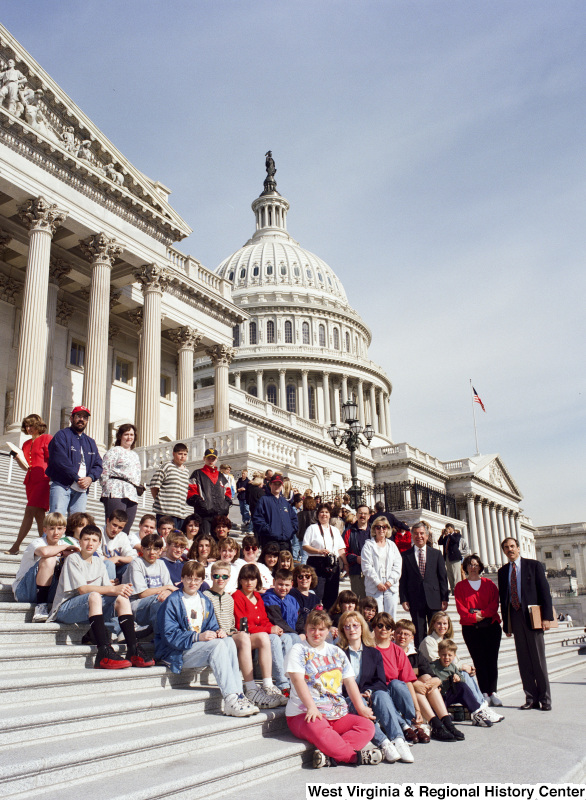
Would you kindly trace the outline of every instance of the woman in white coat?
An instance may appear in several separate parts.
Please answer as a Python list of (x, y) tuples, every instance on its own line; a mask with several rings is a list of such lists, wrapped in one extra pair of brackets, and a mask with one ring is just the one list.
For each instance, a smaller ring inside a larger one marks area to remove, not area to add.
[(402, 567), (402, 558), (400, 552), (394, 543), (390, 540), (391, 532), (391, 527), (386, 517), (381, 516), (375, 519), (371, 527), (371, 539), (366, 541), (361, 552), (361, 566), (365, 581), (365, 587), (366, 595), (375, 598), (380, 612), (386, 611), (394, 620), (397, 606), (399, 583)]

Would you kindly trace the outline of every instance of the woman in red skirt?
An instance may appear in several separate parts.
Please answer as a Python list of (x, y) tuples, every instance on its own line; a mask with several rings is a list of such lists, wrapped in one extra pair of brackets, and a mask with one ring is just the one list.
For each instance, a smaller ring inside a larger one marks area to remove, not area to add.
[(48, 462), (48, 446), (52, 437), (45, 433), (47, 425), (38, 414), (29, 414), (22, 422), (22, 431), (31, 437), (23, 442), (22, 449), (26, 465), (17, 459), (18, 463), (26, 472), (24, 483), (26, 489), (27, 503), (24, 515), (16, 541), (6, 553), (10, 555), (18, 555), (20, 546), (32, 526), (34, 520), (37, 524), (39, 536), (43, 536), (43, 522), (45, 515), (49, 508), (49, 488), (50, 482), (45, 473)]

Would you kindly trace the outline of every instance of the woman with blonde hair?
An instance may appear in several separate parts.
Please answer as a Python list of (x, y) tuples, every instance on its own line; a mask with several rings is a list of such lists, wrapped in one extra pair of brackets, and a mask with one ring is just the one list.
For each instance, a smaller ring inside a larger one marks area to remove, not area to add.
[(46, 433), (47, 425), (38, 414), (30, 414), (22, 420), (21, 431), (31, 437), (22, 443), (23, 462), (20, 453), (16, 456), (17, 463), (26, 473), (24, 480), (26, 491), (27, 502), (22, 522), (16, 540), (9, 550), (5, 551), (7, 555), (18, 555), (21, 544), (30, 530), (34, 521), (36, 521), (39, 536), (43, 536), (43, 522), (45, 515), (49, 508), (49, 489), (50, 481), (45, 472), (48, 462), (49, 453), (48, 446), (52, 437)]
[(366, 595), (371, 596), (377, 601), (379, 611), (386, 611), (391, 617), (395, 618), (398, 600), (399, 582), (402, 569), (402, 558), (397, 546), (390, 540), (392, 528), (385, 516), (379, 516), (373, 522), (371, 528), (371, 538), (365, 542), (361, 552), (361, 566), (364, 577)]

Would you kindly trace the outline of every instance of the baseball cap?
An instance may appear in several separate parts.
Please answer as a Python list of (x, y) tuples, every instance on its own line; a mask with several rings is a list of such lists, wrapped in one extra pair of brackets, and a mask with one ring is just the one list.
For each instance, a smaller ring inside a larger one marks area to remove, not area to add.
[(91, 412), (90, 411), (87, 407), (81, 406), (77, 406), (72, 409), (71, 415), (72, 415), (80, 413), (85, 413), (89, 416), (91, 416)]
[(218, 453), (216, 449), (214, 448), (207, 448), (204, 454), (204, 458), (206, 458), (209, 456), (213, 456), (217, 458), (218, 457)]
[(274, 475), (270, 480), (270, 483), (276, 483), (283, 484), (283, 480), (282, 476), (278, 475)]

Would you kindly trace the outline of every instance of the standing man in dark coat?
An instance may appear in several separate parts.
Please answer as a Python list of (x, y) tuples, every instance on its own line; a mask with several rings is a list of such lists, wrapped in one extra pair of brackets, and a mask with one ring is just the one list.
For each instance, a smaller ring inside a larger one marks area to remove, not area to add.
[(298, 527), (297, 513), (281, 493), (283, 478), (276, 473), (270, 480), (270, 493), (260, 498), (253, 513), (253, 528), (262, 546), (270, 542), (276, 542), (282, 550), (291, 550), (291, 539), (297, 533)]
[(375, 519), (380, 516), (384, 516), (388, 521), (391, 526), (399, 530), (408, 532), (410, 530), (408, 525), (400, 520), (393, 514), (385, 511), (385, 506), (382, 501), (378, 501), (374, 506), (375, 512), (368, 520), (368, 527), (370, 528)]
[[(525, 703), (521, 706), (522, 710), (534, 709), (551, 710), (551, 697), (545, 653), (544, 631), (548, 629), (554, 618), (551, 594), (543, 565), (536, 560), (521, 558), (519, 544), (515, 538), (510, 537), (501, 542), (501, 547), (510, 564), (501, 567), (498, 572), (498, 583), (504, 632), (508, 637), (514, 636), (518, 665), (526, 698)], [(528, 608), (531, 604), (541, 606), (542, 628), (536, 630), (531, 627)]]
[(427, 547), (428, 531), (422, 521), (411, 528), (414, 545), (402, 555), (403, 564), (399, 587), (399, 597), (404, 610), (409, 612), (416, 629), (415, 645), (417, 646), (427, 634), (427, 628), (434, 613), (447, 610), (449, 595), (447, 575), (444, 560), (440, 552), (432, 547)]
[(224, 475), (220, 472), (216, 466), (218, 455), (216, 448), (208, 448), (204, 454), (204, 468), (194, 470), (190, 477), (186, 504), (193, 506), (196, 512), (201, 518), (200, 533), (211, 533), (211, 520), (216, 516), (221, 515), (226, 516), (232, 503), (230, 484)]
[(346, 556), (349, 567), (349, 578), (352, 591), (360, 598), (366, 597), (364, 577), (362, 573), (361, 560), (361, 551), (366, 541), (370, 538), (369, 511), (368, 506), (362, 504), (357, 507), (356, 512), (356, 520), (347, 530), (344, 536), (344, 540), (346, 545)]

